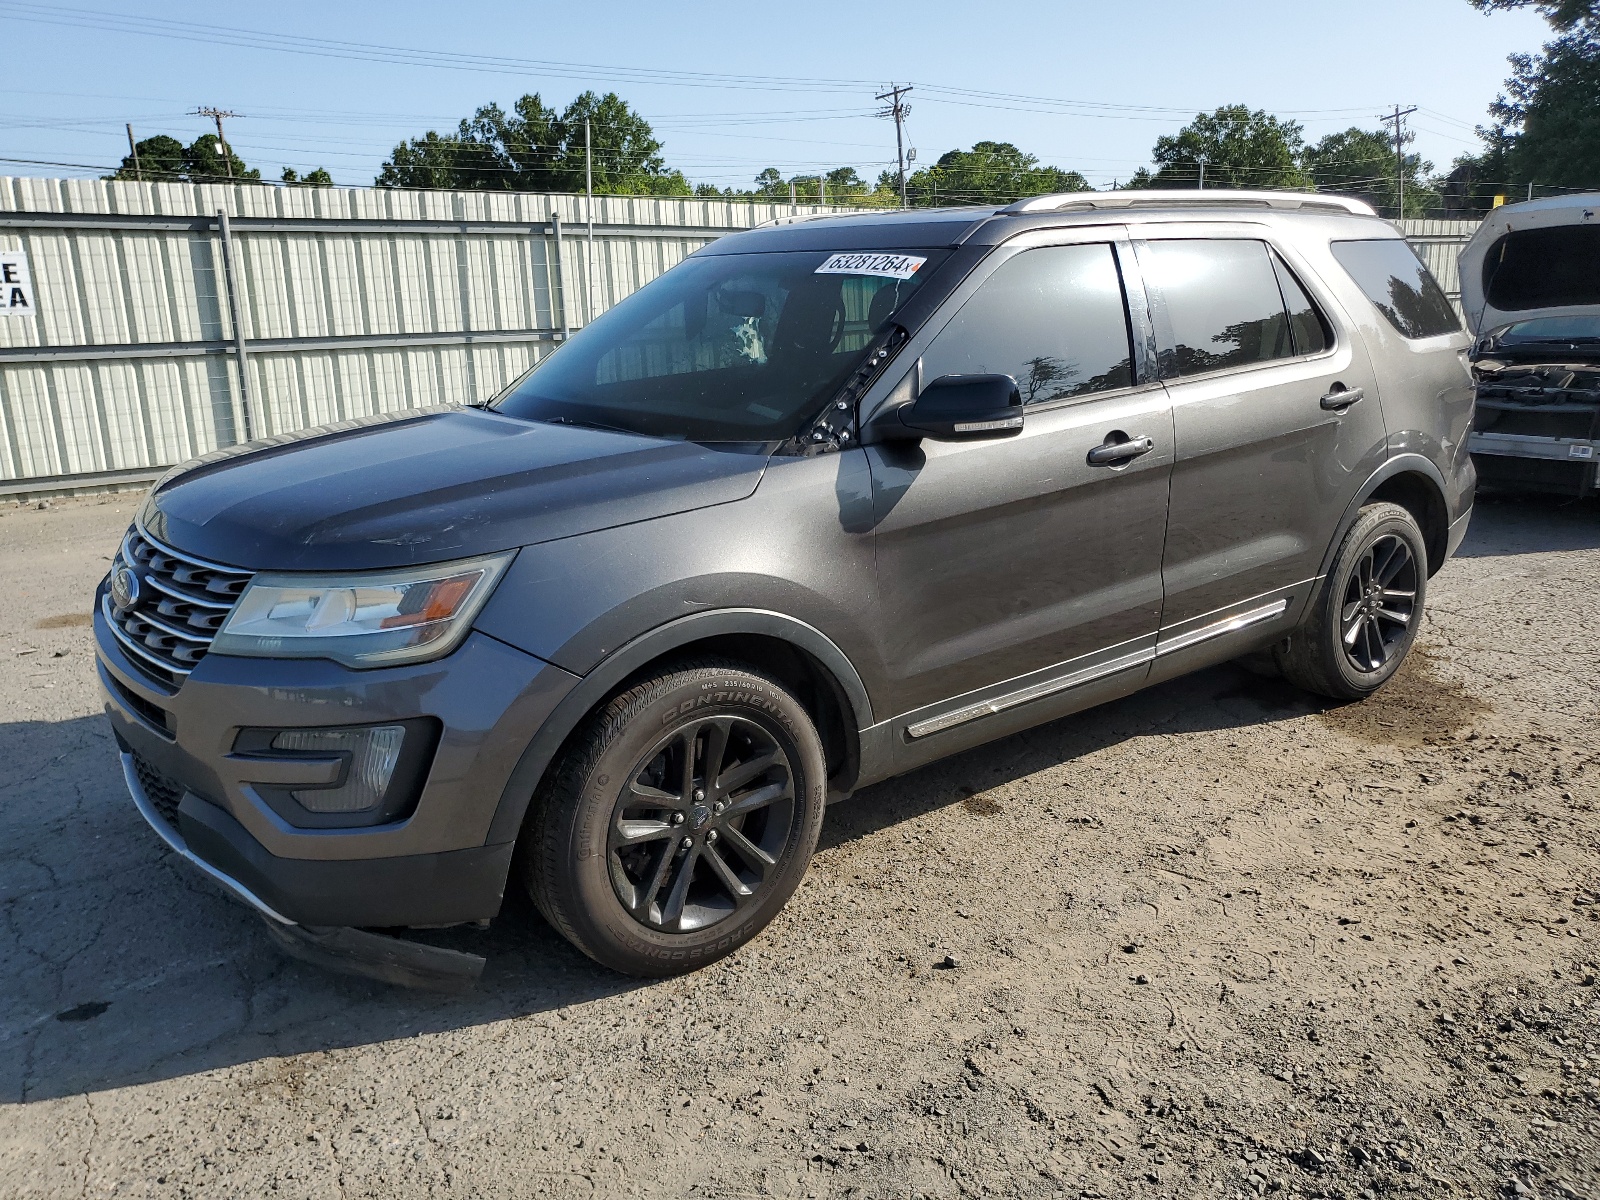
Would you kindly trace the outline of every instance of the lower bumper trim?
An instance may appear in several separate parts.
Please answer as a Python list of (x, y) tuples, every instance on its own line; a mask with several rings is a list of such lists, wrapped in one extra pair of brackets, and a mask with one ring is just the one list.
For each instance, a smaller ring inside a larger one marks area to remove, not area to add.
[(280, 948), (290, 956), (319, 967), (413, 989), (450, 993), (471, 991), (482, 975), (486, 960), (479, 956), (349, 927), (314, 927), (265, 921), (266, 929)]
[(121, 752), (120, 758), (126, 784), (137, 809), (151, 827), (173, 851), (226, 890), (256, 910), (271, 922), (281, 926), (291, 926), (295, 923), (278, 912), (237, 880), (208, 863), (191, 850), (179, 832), (161, 818), (139, 781), (131, 752)]

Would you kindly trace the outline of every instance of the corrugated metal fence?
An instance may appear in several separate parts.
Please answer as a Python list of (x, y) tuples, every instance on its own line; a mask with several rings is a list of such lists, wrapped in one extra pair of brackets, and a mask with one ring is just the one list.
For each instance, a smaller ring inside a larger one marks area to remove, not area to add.
[[(32, 277), (33, 314), (0, 317), (0, 495), (149, 479), (169, 465), (239, 441), (382, 411), (485, 398), (512, 380), (573, 329), (724, 233), (818, 208), (648, 197), (596, 197), (591, 260), (583, 196), (168, 184), (0, 178), (0, 250), (24, 250)], [(1407, 221), (1405, 231), (1453, 297), (1458, 293), (1454, 257), (1475, 226), (1469, 222)]]
[(146, 479), (167, 465), (247, 439), (377, 412), (488, 397), (512, 380), (573, 329), (717, 237), (780, 216), (828, 209), (650, 197), (596, 197), (591, 265), (583, 196), (167, 184), (0, 178), (0, 250), (24, 250), (32, 278), (33, 315), (0, 317), (0, 495), (53, 486)]

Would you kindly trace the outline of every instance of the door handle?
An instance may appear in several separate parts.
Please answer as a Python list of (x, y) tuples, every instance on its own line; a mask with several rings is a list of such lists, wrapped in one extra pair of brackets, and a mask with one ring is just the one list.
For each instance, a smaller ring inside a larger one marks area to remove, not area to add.
[(1335, 385), (1333, 389), (1320, 397), (1320, 404), (1323, 409), (1333, 411), (1342, 411), (1364, 399), (1364, 389), (1359, 387), (1346, 389), (1341, 385)]
[(1147, 436), (1111, 440), (1115, 435), (1109, 435), (1107, 441), (1089, 451), (1087, 459), (1091, 465), (1108, 465), (1127, 461), (1150, 452), (1154, 447), (1154, 440)]

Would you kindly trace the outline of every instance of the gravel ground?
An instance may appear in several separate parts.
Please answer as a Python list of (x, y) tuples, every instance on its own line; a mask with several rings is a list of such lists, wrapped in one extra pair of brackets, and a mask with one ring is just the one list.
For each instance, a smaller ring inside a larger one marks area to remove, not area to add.
[(1595, 680), (1600, 673), (1600, 510), (1552, 501), (1482, 501), (1468, 546), (1437, 578), (1419, 653), (1381, 696), (1331, 710), (1276, 682), (1220, 667), (874, 787), (832, 811), (809, 880), (770, 930), (738, 956), (684, 979), (642, 984), (594, 968), (515, 901), (489, 931), (448, 935), (490, 955), (483, 986), (464, 1000), (413, 994), (321, 973), (279, 957), (253, 917), (174, 862), (127, 801), (96, 696), (86, 604), (132, 504), (121, 497), (0, 511), (0, 560), (15, 606), (0, 619), (0, 906), (0, 1195), (31, 1196), (1149, 1196), (1600, 1196), (1600, 747)]

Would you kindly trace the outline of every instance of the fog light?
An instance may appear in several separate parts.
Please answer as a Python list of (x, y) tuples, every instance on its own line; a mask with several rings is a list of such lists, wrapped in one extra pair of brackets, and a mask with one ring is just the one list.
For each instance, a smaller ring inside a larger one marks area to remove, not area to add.
[(334, 787), (294, 790), (293, 798), (308, 811), (319, 813), (355, 813), (373, 808), (383, 799), (401, 752), (405, 734), (404, 726), (390, 725), (352, 729), (286, 730), (277, 733), (270, 746), (276, 750), (327, 754), (338, 753), (350, 756), (341, 783)]

